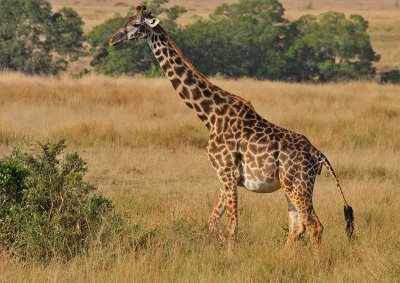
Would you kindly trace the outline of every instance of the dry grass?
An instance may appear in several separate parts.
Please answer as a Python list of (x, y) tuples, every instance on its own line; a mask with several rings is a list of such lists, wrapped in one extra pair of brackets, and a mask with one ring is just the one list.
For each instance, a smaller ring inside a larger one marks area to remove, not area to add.
[(134, 251), (122, 243), (114, 250), (94, 250), (87, 255), (66, 263), (54, 262), (47, 267), (36, 264), (21, 264), (3, 254), (0, 260), (0, 282), (140, 282), (144, 281), (169, 282), (224, 282), (229, 281), (322, 282), (398, 282), (400, 277), (400, 226), (399, 222), (400, 184), (400, 87), (364, 82), (321, 85), (289, 84), (248, 80), (212, 80), (222, 87), (251, 100), (256, 109), (270, 121), (304, 134), (329, 157), (338, 174), (348, 199), (356, 212), (357, 240), (352, 246), (345, 239), (341, 198), (332, 180), (324, 173), (318, 178), (314, 199), (316, 210), (326, 228), (318, 257), (311, 255), (308, 246), (299, 246), (288, 252), (282, 252), (287, 218), (286, 201), (281, 191), (271, 194), (254, 194), (240, 188), (240, 219), (239, 242), (233, 258), (229, 258), (216, 240), (208, 236), (206, 222), (219, 185), (202, 148), (208, 137), (200, 122), (173, 92), (166, 79), (121, 78), (91, 77), (79, 80), (25, 77), (20, 75), (3, 73), (0, 77), (0, 155), (11, 151), (12, 146), (29, 142), (66, 138), (71, 150), (77, 150), (89, 163), (89, 179), (98, 186), (101, 192), (115, 200), (117, 210), (123, 211), (139, 228), (142, 234), (139, 246)]

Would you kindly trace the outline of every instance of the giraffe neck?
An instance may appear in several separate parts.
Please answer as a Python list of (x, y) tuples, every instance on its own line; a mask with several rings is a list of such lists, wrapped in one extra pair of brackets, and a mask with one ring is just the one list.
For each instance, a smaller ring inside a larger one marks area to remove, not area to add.
[(192, 109), (211, 132), (215, 124), (221, 120), (220, 118), (226, 115), (229, 109), (234, 105), (239, 106), (247, 106), (252, 108), (249, 102), (239, 97), (229, 93), (212, 84), (199, 72), (195, 69), (161, 27), (157, 26), (152, 32), (147, 41), (163, 71), (170, 81), (173, 87), (188, 107)]

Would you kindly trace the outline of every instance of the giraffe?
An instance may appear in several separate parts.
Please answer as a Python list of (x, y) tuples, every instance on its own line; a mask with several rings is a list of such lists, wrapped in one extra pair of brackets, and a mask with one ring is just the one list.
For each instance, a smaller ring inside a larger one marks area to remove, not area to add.
[(236, 238), (238, 225), (238, 185), (256, 193), (271, 193), (281, 188), (286, 195), (289, 217), (289, 232), (285, 246), (290, 246), (304, 231), (308, 233), (312, 247), (318, 247), (323, 231), (323, 227), (314, 210), (312, 200), (313, 189), (316, 177), (321, 173), (322, 165), (326, 166), (328, 171), (333, 178), (343, 198), (347, 237), (351, 239), (353, 232), (353, 209), (348, 204), (332, 167), (324, 154), (311, 144), (305, 136), (275, 125), (259, 115), (249, 101), (228, 92), (213, 84), (198, 71), (192, 65), (159, 24), (159, 20), (146, 11), (146, 6), (137, 6), (136, 11), (108, 42), (111, 47), (124, 42), (142, 39), (147, 41), (156, 59), (175, 90), (189, 108), (193, 110), (211, 133), (206, 148), (208, 158), (216, 172), (221, 184), (217, 198), (209, 220), (209, 229), (211, 233), (218, 233), (218, 222), (226, 209), (228, 218), (228, 251)]

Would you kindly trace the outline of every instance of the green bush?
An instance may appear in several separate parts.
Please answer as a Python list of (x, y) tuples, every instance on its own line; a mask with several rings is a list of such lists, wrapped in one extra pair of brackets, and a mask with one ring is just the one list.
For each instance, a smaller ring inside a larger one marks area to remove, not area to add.
[(113, 237), (121, 233), (123, 229), (123, 219), (113, 211), (113, 204), (110, 200), (99, 195), (91, 194), (96, 188), (84, 180), (84, 176), (87, 171), (87, 164), (75, 153), (62, 154), (66, 146), (63, 140), (54, 144), (45, 144), (40, 146), (36, 153), (15, 149), (10, 156), (5, 156), (0, 159), (0, 243), (3, 248), (22, 259), (27, 259), (47, 262), (54, 258), (66, 260), (83, 253), (96, 245), (104, 245)]

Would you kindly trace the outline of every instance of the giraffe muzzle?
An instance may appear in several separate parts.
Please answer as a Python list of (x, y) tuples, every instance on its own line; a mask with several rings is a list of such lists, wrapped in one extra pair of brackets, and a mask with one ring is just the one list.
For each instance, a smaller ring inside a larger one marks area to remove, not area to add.
[(128, 36), (125, 34), (117, 34), (113, 36), (109, 41), (109, 46), (115, 46), (119, 44), (128, 39)]

